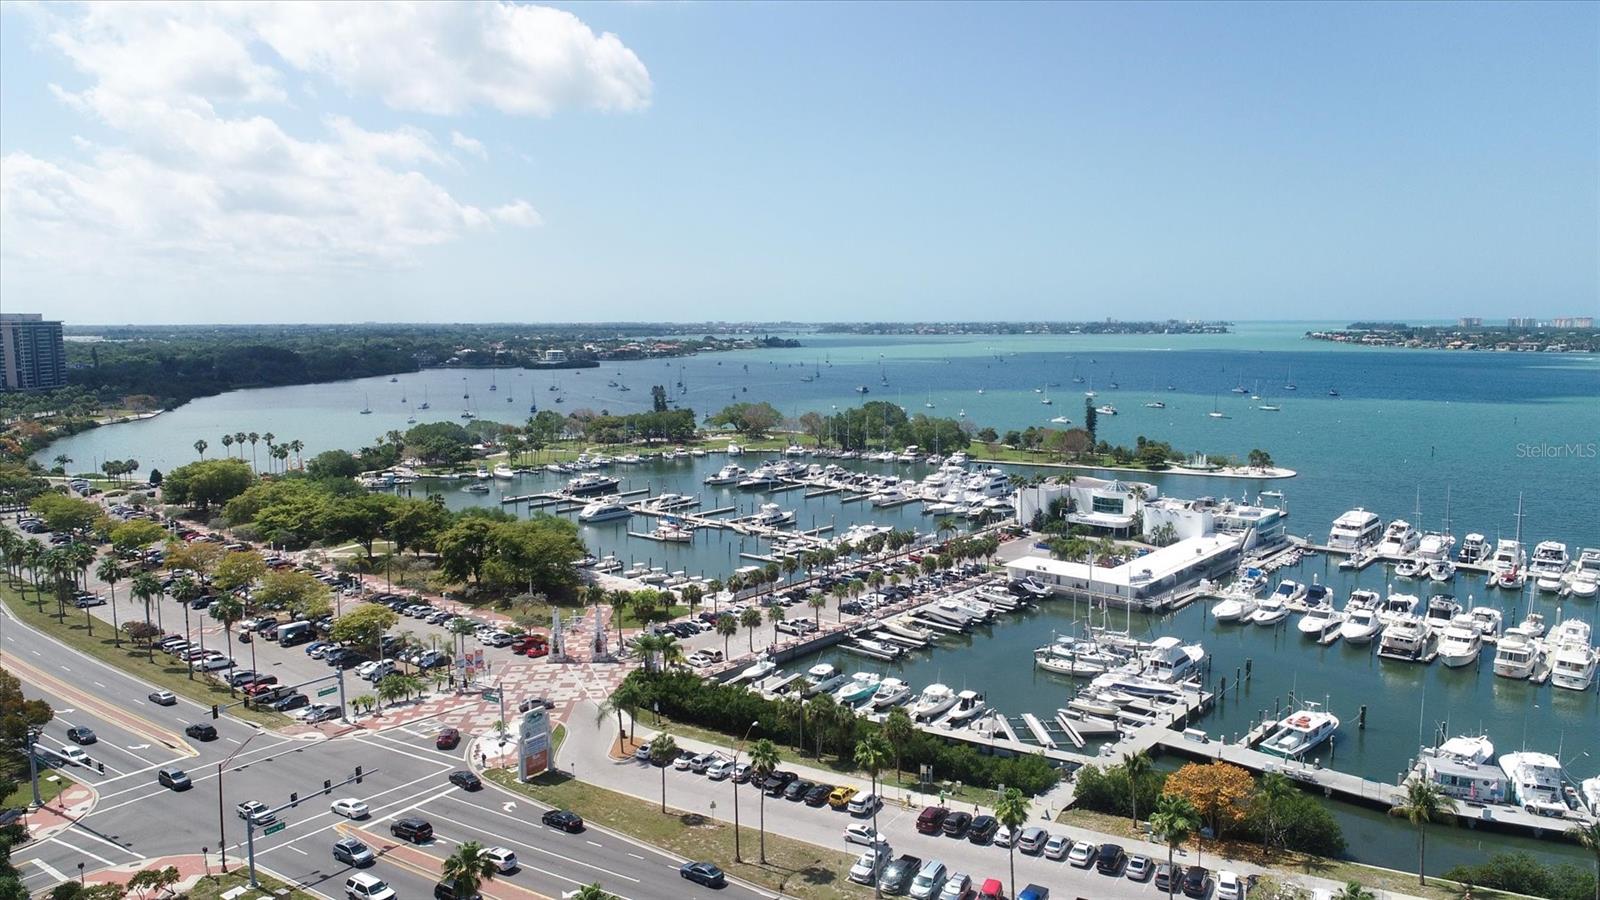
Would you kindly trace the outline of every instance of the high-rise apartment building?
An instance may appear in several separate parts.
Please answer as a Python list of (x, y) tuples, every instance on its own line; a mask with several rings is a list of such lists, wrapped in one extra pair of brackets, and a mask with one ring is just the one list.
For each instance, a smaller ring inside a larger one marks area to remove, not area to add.
[(66, 386), (67, 380), (62, 321), (45, 321), (40, 314), (0, 313), (0, 390), (42, 390)]

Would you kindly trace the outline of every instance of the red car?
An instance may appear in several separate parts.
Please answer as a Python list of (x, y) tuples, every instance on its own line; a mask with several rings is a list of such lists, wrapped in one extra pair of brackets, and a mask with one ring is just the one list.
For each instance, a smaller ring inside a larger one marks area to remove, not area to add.
[(529, 646), (523, 654), (530, 658), (537, 658), (547, 656), (549, 652), (549, 645), (542, 643), (538, 643)]
[(460, 732), (456, 728), (448, 727), (441, 730), (436, 739), (436, 748), (440, 750), (453, 750), (460, 744)]
[(242, 689), (245, 694), (252, 697), (266, 692), (278, 684), (279, 680), (276, 676), (272, 676), (268, 675), (252, 681)]

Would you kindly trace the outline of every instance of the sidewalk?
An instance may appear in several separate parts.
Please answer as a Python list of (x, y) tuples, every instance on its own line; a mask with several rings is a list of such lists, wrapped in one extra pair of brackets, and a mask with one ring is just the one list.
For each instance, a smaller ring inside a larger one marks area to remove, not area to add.
[[(600, 715), (599, 706), (580, 703), (569, 719), (567, 736), (557, 759), (558, 767), (587, 782), (655, 804), (661, 803), (663, 771), (642, 762), (612, 760), (608, 754), (617, 734), (615, 714)], [(925, 860), (937, 858), (974, 878), (1005, 877), (1008, 856), (1003, 848), (975, 845), (964, 840), (918, 834), (913, 826), (919, 810), (939, 799), (891, 786), (883, 789), (887, 800), (877, 817), (879, 829), (890, 839), (895, 853), (911, 853)], [(737, 790), (741, 827), (754, 828), (763, 809), (768, 832), (856, 854), (864, 848), (843, 842), (843, 828), (856, 820), (828, 807), (815, 808), (781, 799), (763, 798), (747, 784)], [(1041, 857), (1016, 853), (1017, 883), (1030, 881), (1056, 888), (1071, 896), (1090, 896), (1112, 900), (1140, 900), (1150, 895), (1151, 885), (1103, 876)], [(668, 769), (665, 773), (667, 806), (732, 822), (735, 786), (729, 781), (715, 782), (690, 772)], [(1035, 802), (1036, 823), (1052, 834), (1063, 834), (1077, 841), (1120, 844), (1129, 854), (1141, 854), (1163, 863), (1167, 858), (1166, 846), (1047, 822), (1054, 810)], [(1223, 866), (1244, 875), (1266, 874), (1307, 887), (1335, 892), (1344, 886), (1326, 879), (1273, 872), (1251, 863), (1220, 860), (1210, 854), (1181, 850), (1174, 857), (1185, 865)], [(786, 764), (782, 767), (810, 780), (830, 784), (849, 783), (868, 790), (866, 779), (849, 778), (810, 766)], [(716, 750), (732, 757), (732, 748), (674, 735), (680, 748), (697, 753)], [(950, 808), (988, 815), (992, 810), (963, 802)], [(639, 723), (635, 725), (638, 739), (649, 740), (657, 731)], [(1407, 900), (1406, 895), (1384, 892), (1381, 897)]]
[(40, 808), (25, 813), (22, 818), (30, 839), (36, 841), (46, 840), (66, 830), (76, 821), (89, 813), (98, 801), (98, 793), (88, 785), (75, 783)]

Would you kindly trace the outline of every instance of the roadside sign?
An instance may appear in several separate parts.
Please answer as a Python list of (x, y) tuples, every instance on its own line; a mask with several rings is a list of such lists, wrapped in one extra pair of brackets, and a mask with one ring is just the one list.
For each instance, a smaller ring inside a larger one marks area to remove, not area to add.
[(338, 685), (334, 685), (317, 690), (317, 697), (322, 697), (331, 695), (337, 693), (338, 689)]
[(283, 821), (279, 821), (268, 826), (263, 830), (263, 835), (271, 835), (283, 831), (286, 827), (287, 823)]

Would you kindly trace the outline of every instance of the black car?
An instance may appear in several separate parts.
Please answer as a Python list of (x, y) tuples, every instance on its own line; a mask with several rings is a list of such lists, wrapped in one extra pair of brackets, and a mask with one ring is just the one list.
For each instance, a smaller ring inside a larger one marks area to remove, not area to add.
[(909, 855), (902, 855), (886, 865), (879, 879), (878, 885), (882, 893), (893, 895), (905, 894), (909, 889), (911, 883), (920, 869), (923, 861), (918, 857)]
[(687, 862), (680, 869), (680, 875), (684, 878), (712, 888), (720, 888), (726, 885), (726, 876), (720, 868), (709, 862)]
[(94, 744), (97, 740), (97, 736), (90, 728), (82, 726), (76, 726), (68, 729), (67, 736), (70, 740), (78, 744), (83, 745)]
[(987, 844), (991, 842), (998, 831), (999, 825), (998, 820), (992, 816), (981, 815), (974, 818), (971, 823), (966, 837), (973, 844)]
[(1098, 849), (1094, 863), (1096, 868), (1101, 874), (1116, 875), (1121, 869), (1126, 860), (1126, 854), (1120, 846), (1108, 843), (1101, 845)]
[(392, 835), (412, 843), (425, 843), (433, 838), (433, 828), (429, 822), (418, 817), (409, 816), (398, 819), (391, 824), (390, 829)]
[(805, 793), (804, 802), (809, 806), (820, 807), (826, 804), (835, 787), (827, 784), (815, 784)]
[(943, 834), (958, 839), (966, 835), (971, 826), (973, 818), (969, 813), (957, 811), (949, 814), (945, 819), (942, 825)]
[(567, 810), (549, 810), (543, 814), (542, 819), (543, 824), (568, 833), (576, 833), (584, 830), (584, 822), (578, 814)]
[(807, 793), (815, 787), (815, 783), (804, 779), (800, 779), (790, 783), (784, 788), (783, 795), (786, 800), (793, 801), (798, 801), (804, 798)]
[(1192, 866), (1187, 869), (1182, 880), (1182, 892), (1186, 897), (1195, 898), (1203, 898), (1207, 896), (1211, 887), (1211, 881), (1208, 870), (1201, 866)]
[(294, 693), (277, 699), (269, 704), (269, 708), (276, 711), (287, 711), (304, 707), (309, 705), (310, 701), (307, 695), (300, 693)]
[(474, 894), (469, 897), (462, 897), (458, 895), (454, 881), (442, 880), (435, 884), (433, 891), (434, 900), (474, 900), (482, 894)]
[(787, 786), (798, 778), (797, 773), (781, 770), (775, 770), (767, 776), (766, 780), (761, 785), (762, 789), (768, 796), (775, 797), (781, 796)]
[(185, 729), (185, 734), (189, 737), (202, 741), (212, 741), (218, 739), (218, 733), (215, 727), (207, 723), (196, 723), (188, 725)]
[(469, 791), (475, 791), (482, 788), (482, 782), (473, 772), (463, 770), (453, 771), (449, 777), (450, 783)]

